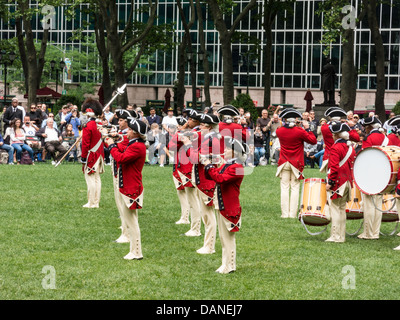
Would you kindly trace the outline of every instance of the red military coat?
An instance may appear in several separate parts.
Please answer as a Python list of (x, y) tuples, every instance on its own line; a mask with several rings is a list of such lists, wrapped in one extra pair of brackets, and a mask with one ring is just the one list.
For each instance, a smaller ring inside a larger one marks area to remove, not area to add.
[(389, 141), (388, 145), (391, 145), (400, 146), (400, 140), (397, 135), (398, 134), (392, 133), (388, 135), (387, 134), (387, 139), (388, 137)]
[[(347, 141), (343, 139), (338, 139), (333, 145), (331, 149), (328, 165), (328, 184), (332, 185), (331, 190), (334, 191), (338, 191), (340, 187), (348, 181), (349, 181), (352, 186), (353, 180), (352, 173), (354, 160), (355, 156), (355, 150), (351, 147), (351, 154), (341, 167), (340, 162), (346, 157), (349, 150), (349, 146), (347, 145)], [(335, 199), (341, 196), (336, 192), (334, 192), (333, 196), (330, 198)]]
[[(317, 139), (312, 131), (307, 131), (302, 128), (296, 126), (291, 128), (286, 125), (281, 127), (276, 130), (276, 134), (279, 140), (281, 146), (280, 155), (278, 163), (278, 167), (288, 162), (301, 172), (303, 171), (304, 167), (304, 142), (306, 142), (313, 145), (317, 143)], [(301, 176), (300, 179), (304, 179)]]
[[(246, 142), (248, 138), (248, 133), (247, 129), (243, 128), (240, 124), (236, 123), (230, 123), (220, 122), (219, 125), (219, 132), (223, 138), (224, 137), (230, 137), (243, 142)], [(223, 152), (224, 148), (224, 139), (222, 138), (220, 141), (221, 148), (221, 152)]]
[(124, 151), (120, 151), (118, 147), (114, 144), (110, 146), (110, 152), (113, 157), (119, 164), (118, 175), (119, 190), (122, 194), (131, 199), (131, 205), (128, 209), (141, 209), (139, 202), (139, 197), (141, 197), (143, 192), (142, 171), (146, 157), (146, 147), (143, 141), (139, 139), (130, 140)]
[(216, 169), (212, 164), (206, 166), (206, 171), (207, 177), (211, 178), (216, 184), (216, 189), (215, 191), (217, 196), (218, 206), (220, 213), (223, 216), (232, 223), (231, 228), (232, 226), (231, 232), (237, 232), (240, 228), (240, 221), (242, 210), (239, 199), (240, 192), (240, 188), (244, 175), (244, 169), (242, 165), (238, 163), (228, 163)]
[(173, 174), (174, 182), (175, 180), (175, 185), (177, 190), (184, 190), (184, 186), (181, 178), (178, 171), (179, 161), (179, 149), (182, 147), (183, 143), (179, 141), (178, 140), (178, 131), (171, 139), (168, 144), (167, 149), (174, 152)]
[[(325, 123), (325, 124), (321, 126), (321, 132), (325, 146), (325, 152), (324, 150), (323, 160), (328, 160), (330, 153), (331, 148), (334, 143), (333, 135), (329, 128), (329, 124)], [(356, 142), (360, 142), (360, 138), (359, 135), (356, 130), (352, 129), (349, 133), (349, 140)]]
[[(117, 146), (120, 151), (123, 152), (126, 148), (129, 142), (129, 139), (125, 136), (124, 135), (120, 142), (119, 140), (117, 143)], [(119, 165), (118, 163), (114, 158), (113, 161), (112, 172), (115, 178), (116, 176), (117, 178)], [(121, 131), (120, 130), (119, 134), (123, 134), (125, 132)]]
[(199, 135), (199, 146), (197, 149), (193, 147), (187, 149), (187, 154), (190, 160), (193, 164), (193, 171), (192, 173), (196, 187), (203, 193), (208, 196), (210, 200), (207, 205), (212, 207), (213, 203), (213, 197), (215, 189), (215, 182), (206, 178), (205, 173), (205, 169), (204, 165), (200, 163), (201, 155), (209, 155), (213, 153), (221, 154), (220, 147), (220, 142), (217, 133), (213, 132), (206, 135)]
[(387, 138), (384, 133), (381, 132), (377, 129), (375, 129), (371, 131), (369, 135), (364, 138), (362, 145), (362, 149), (364, 149), (368, 147), (377, 146), (381, 146), (385, 140), (385, 137), (387, 140)]
[(86, 166), (88, 169), (88, 175), (95, 172), (94, 166), (99, 158), (102, 157), (104, 160), (104, 145), (102, 140), (102, 136), (99, 130), (98, 130), (96, 122), (94, 118), (91, 118), (83, 128), (82, 133), (82, 144), (81, 151), (82, 151), (81, 155), (82, 161), (86, 162)]

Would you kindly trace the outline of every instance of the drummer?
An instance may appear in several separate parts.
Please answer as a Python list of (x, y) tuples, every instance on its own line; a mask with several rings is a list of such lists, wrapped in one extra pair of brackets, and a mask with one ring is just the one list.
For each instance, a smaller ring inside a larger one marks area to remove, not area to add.
[(400, 141), (399, 137), (400, 133), (400, 116), (395, 116), (387, 121), (387, 124), (390, 129), (390, 132), (387, 132), (387, 136), (389, 140), (388, 146), (389, 145), (391, 145), (400, 146)]
[(355, 156), (355, 151), (348, 140), (350, 128), (346, 123), (337, 122), (328, 126), (333, 135), (334, 143), (331, 148), (328, 165), (328, 172), (326, 188), (332, 225), (331, 228), (330, 237), (325, 241), (330, 242), (345, 242), (346, 214), (346, 204), (350, 199), (353, 179), (352, 176), (353, 165)]
[[(328, 162), (331, 148), (334, 143), (333, 137), (329, 127), (330, 125), (336, 122), (347, 122), (347, 113), (342, 109), (338, 107), (332, 107), (327, 109), (324, 115), (331, 120), (327, 123), (326, 123), (321, 126), (321, 132), (325, 146), (325, 150), (324, 152), (322, 165), (320, 169), (321, 172), (325, 172), (327, 167)], [(349, 133), (349, 138), (351, 141), (358, 142), (361, 140), (357, 131), (353, 129)]]
[[(361, 190), (363, 205), (364, 216), (363, 225), (363, 232), (357, 237), (361, 239), (379, 239), (380, 229), (382, 218), (382, 212), (376, 208), (376, 204), (382, 204), (382, 194), (372, 195), (364, 193)], [(384, 133), (384, 129), (382, 128), (382, 124), (378, 118), (374, 116), (370, 116), (360, 121), (364, 127), (367, 135), (364, 139), (362, 145), (362, 150), (368, 147), (377, 146), (388, 146), (389, 140)]]

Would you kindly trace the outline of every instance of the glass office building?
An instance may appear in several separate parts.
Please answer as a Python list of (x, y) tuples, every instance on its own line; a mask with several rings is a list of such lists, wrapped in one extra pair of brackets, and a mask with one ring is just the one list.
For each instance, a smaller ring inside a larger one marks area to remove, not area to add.
[[(319, 89), (320, 71), (324, 62), (323, 51), (324, 47), (320, 42), (324, 31), (322, 27), (324, 17), (315, 14), (321, 1), (297, 0), (290, 11), (281, 11), (275, 20), (273, 29), (272, 66), (272, 88), (277, 89)], [(395, 0), (390, 0), (384, 4), (380, 4), (377, 10), (378, 19), (388, 62), (386, 82), (388, 91), (399, 90), (400, 4)], [(134, 74), (126, 81), (134, 85), (163, 86), (172, 86), (176, 79), (178, 68), (178, 50), (158, 51), (149, 59), (152, 63), (139, 66), (150, 71), (147, 75)], [(355, 30), (355, 48), (354, 59), (358, 70), (357, 89), (375, 90), (376, 78), (374, 60), (374, 48), (365, 18)], [(253, 90), (263, 88), (263, 61), (261, 53), (240, 63), (241, 55), (254, 49), (254, 44), (236, 41), (232, 45), (235, 86), (242, 88), (248, 86)], [(74, 48), (83, 52), (88, 49), (84, 44), (70, 40), (74, 30), (81, 29), (84, 34), (93, 34), (92, 27), (84, 25), (83, 21), (88, 19), (85, 10), (77, 10), (75, 19), (70, 20), (64, 19), (64, 8), (58, 7), (56, 11), (56, 27), (51, 32), (51, 42), (63, 50)], [(221, 56), (218, 33), (214, 27), (211, 15), (204, 6), (203, 10), (205, 38), (210, 69), (210, 86), (221, 87), (223, 83), (222, 56)], [(175, 23), (173, 41), (180, 44), (184, 32), (176, 1), (172, 0), (159, 0), (156, 24)], [(238, 31), (257, 39), (262, 45), (264, 38), (261, 21), (256, 19), (256, 13), (262, 13), (263, 0), (259, 0), (257, 9), (250, 12), (240, 24)], [(330, 55), (337, 70), (338, 75), (337, 88), (340, 89), (342, 48), (339, 41), (333, 44)], [(9, 39), (15, 37), (14, 26), (5, 20), (0, 22), (0, 39)], [(131, 1), (119, 0), (119, 19), (126, 20), (131, 9)], [(84, 76), (78, 72), (73, 76), (73, 82), (93, 81), (100, 82), (100, 75), (95, 73)], [(37, 39), (41, 39), (43, 29), (38, 15), (32, 22)], [(197, 28), (193, 27), (190, 32), (195, 52), (199, 50), (199, 38)], [(204, 75), (202, 65), (198, 62), (197, 85), (204, 85)], [(234, 12), (239, 12), (247, 5), (248, 1), (239, 0)], [(185, 14), (189, 17), (190, 9), (188, 1), (183, 1)], [(191, 85), (188, 67), (186, 73), (186, 85)], [(135, 2), (136, 8), (140, 8), (146, 1), (139, 0)], [(135, 19), (143, 19), (144, 13), (136, 14)], [(351, 1), (356, 8), (361, 1)], [(15, 9), (10, 5), (10, 11)]]

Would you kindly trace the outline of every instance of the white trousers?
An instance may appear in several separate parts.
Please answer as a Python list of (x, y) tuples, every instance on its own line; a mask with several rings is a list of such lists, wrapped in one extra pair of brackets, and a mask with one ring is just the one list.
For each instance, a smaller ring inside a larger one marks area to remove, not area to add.
[(218, 227), (219, 235), (220, 240), (222, 249), (222, 265), (218, 270), (222, 273), (227, 273), (236, 270), (236, 247), (235, 232), (230, 232), (227, 227), (227, 220), (220, 214), (219, 210), (216, 210)]
[(200, 201), (198, 197), (197, 190), (198, 189), (194, 188), (186, 187), (185, 190), (188, 202), (190, 207), (191, 221), (191, 227), (190, 231), (195, 232), (193, 233), (200, 234), (201, 232), (201, 222)]
[[(125, 223), (126, 229), (126, 233), (129, 239), (130, 245), (130, 252), (137, 258), (143, 258), (141, 244), (141, 235), (138, 220), (138, 209), (131, 210), (124, 204), (119, 207), (121, 217)], [(122, 195), (119, 192), (119, 197), (121, 197), (120, 203), (123, 203)]]
[(100, 201), (101, 189), (101, 182), (100, 173), (96, 172), (95, 172), (91, 174), (84, 173), (86, 174), (84, 174), (87, 186), (87, 192), (88, 202), (90, 206), (96, 205), (98, 206)]
[(189, 218), (190, 206), (187, 196), (186, 188), (183, 190), (178, 190), (177, 188), (177, 194), (180, 202), (181, 210), (181, 215), (180, 220), (183, 222), (189, 222)]
[(344, 242), (346, 234), (346, 206), (348, 195), (351, 190), (347, 186), (341, 198), (331, 199), (329, 192), (328, 195), (329, 209), (331, 220), (330, 238), (327, 239), (327, 241), (340, 242)]
[(296, 218), (298, 209), (299, 200), (300, 184), (300, 180), (297, 179), (292, 170), (289, 161), (283, 166), (280, 177), (281, 181), (280, 186), (281, 184), (281, 212), (282, 210), (281, 218)]
[(208, 201), (208, 197), (201, 192), (201, 191), (197, 189), (199, 199), (201, 216), (204, 224), (205, 230), (204, 241), (203, 248), (213, 252), (215, 248), (215, 243), (217, 227), (217, 223), (215, 214), (214, 210), (214, 206), (207, 206), (206, 203)]
[(122, 211), (122, 207), (126, 205), (125, 204), (121, 196), (120, 197), (119, 186), (119, 182), (118, 177), (114, 177), (114, 174), (113, 176), (114, 196), (116, 205), (118, 210), (121, 222), (121, 227), (122, 235), (128, 238), (126, 222), (125, 222), (124, 218), (121, 213)]
[(382, 212), (376, 208), (382, 209), (382, 195), (368, 195), (361, 192), (362, 200), (362, 205), (364, 214), (363, 225), (363, 232), (357, 237), (364, 239), (379, 239), (380, 229), (382, 218)]

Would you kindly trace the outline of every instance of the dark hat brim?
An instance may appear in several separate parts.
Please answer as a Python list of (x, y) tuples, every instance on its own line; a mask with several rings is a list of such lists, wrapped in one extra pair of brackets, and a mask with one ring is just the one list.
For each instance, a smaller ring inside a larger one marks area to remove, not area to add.
[(218, 117), (216, 115), (212, 114), (201, 114), (200, 120), (200, 123), (213, 124), (218, 124), (220, 122)]
[(224, 137), (225, 146), (233, 150), (242, 154), (248, 154), (250, 153), (250, 149), (248, 145), (245, 143), (231, 137)]
[(240, 114), (239, 110), (235, 107), (231, 105), (227, 105), (218, 109), (218, 113), (221, 115), (234, 116), (236, 116)]
[(374, 116), (370, 117), (364, 118), (360, 120), (361, 125), (366, 126), (375, 124), (379, 124), (382, 125), (381, 121), (380, 121), (377, 117)]
[(284, 110), (279, 114), (279, 117), (283, 119), (296, 118), (301, 118), (302, 116), (300, 112), (296, 110), (291, 108), (288, 108)]
[(335, 122), (329, 126), (329, 128), (332, 133), (349, 132), (351, 130), (348, 124), (340, 122)]
[(400, 126), (400, 116), (396, 116), (388, 120), (387, 124), (390, 126)]
[(147, 131), (147, 124), (144, 122), (135, 118), (131, 117), (127, 119), (129, 128), (138, 133), (142, 135), (145, 135)]
[(330, 117), (347, 117), (347, 113), (342, 109), (337, 107), (331, 107), (325, 112), (325, 116)]

